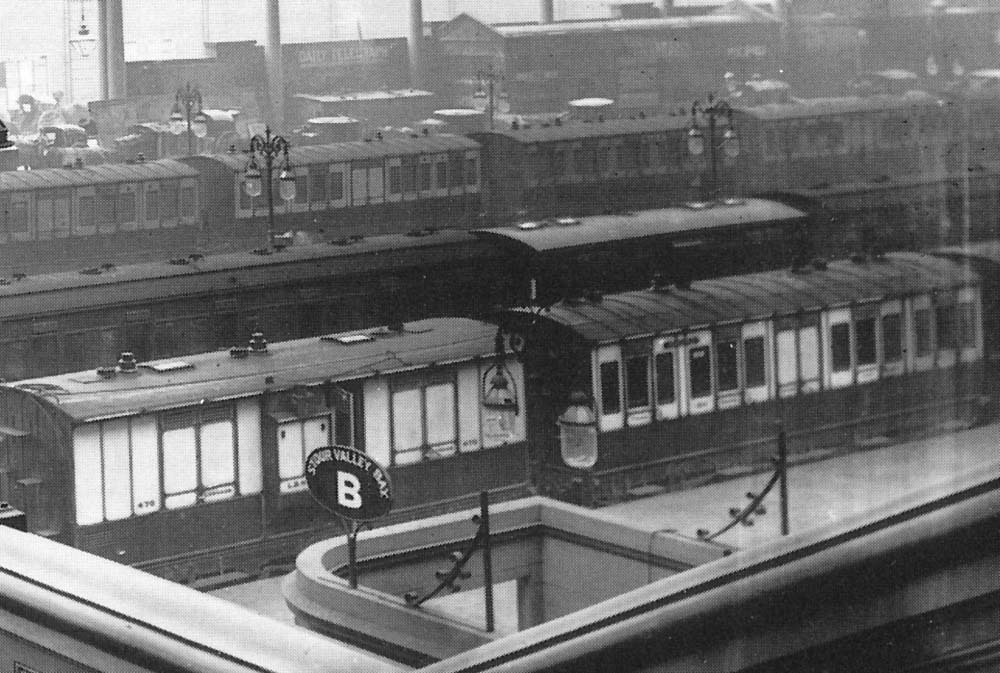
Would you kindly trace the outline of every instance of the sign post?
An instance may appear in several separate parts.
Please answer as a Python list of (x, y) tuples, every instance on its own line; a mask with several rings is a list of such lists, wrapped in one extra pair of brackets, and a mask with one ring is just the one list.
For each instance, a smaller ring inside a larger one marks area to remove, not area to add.
[(308, 455), (305, 466), (305, 476), (310, 493), (319, 504), (346, 522), (350, 521), (348, 536), (349, 578), (351, 588), (357, 588), (357, 536), (363, 526), (387, 514), (392, 509), (392, 491), (390, 478), (385, 468), (362, 452), (343, 446), (318, 447)]

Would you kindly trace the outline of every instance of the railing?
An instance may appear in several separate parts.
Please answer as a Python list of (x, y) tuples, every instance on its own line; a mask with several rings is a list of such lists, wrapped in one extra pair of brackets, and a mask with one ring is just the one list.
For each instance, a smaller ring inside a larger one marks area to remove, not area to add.
[[(777, 429), (774, 436), (709, 448), (630, 465), (590, 472), (554, 465), (541, 466), (539, 470), (539, 493), (552, 498), (594, 506), (624, 501), (629, 498), (629, 491), (640, 486), (655, 484), (670, 492), (726, 478), (727, 473), (740, 474), (773, 470), (772, 459), (777, 449)], [(982, 397), (969, 396), (940, 403), (915, 406), (891, 413), (869, 416), (860, 421), (844, 421), (788, 432), (788, 454), (792, 463), (847, 453), (879, 444), (884, 437), (902, 441), (942, 431), (939, 426), (949, 420), (966, 427), (973, 425), (983, 405)]]

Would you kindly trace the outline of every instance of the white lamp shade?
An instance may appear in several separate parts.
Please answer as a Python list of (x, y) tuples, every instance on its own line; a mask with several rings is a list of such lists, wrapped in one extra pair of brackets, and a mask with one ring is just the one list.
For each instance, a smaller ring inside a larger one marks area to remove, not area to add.
[(208, 134), (207, 120), (204, 116), (199, 114), (192, 118), (191, 129), (194, 135), (199, 138), (205, 138)]
[(259, 196), (262, 192), (261, 174), (259, 170), (253, 167), (247, 169), (245, 176), (245, 180), (244, 187), (245, 191), (249, 196), (254, 198)]
[(739, 155), (740, 151), (739, 139), (735, 131), (731, 128), (727, 128), (723, 135), (723, 148), (726, 155), (731, 158), (735, 158)]
[(705, 147), (703, 132), (695, 126), (688, 131), (688, 147), (689, 153), (693, 156), (699, 156), (703, 154)]
[(282, 199), (288, 202), (296, 197), (296, 191), (295, 176), (291, 171), (283, 170), (279, 178), (279, 194)]

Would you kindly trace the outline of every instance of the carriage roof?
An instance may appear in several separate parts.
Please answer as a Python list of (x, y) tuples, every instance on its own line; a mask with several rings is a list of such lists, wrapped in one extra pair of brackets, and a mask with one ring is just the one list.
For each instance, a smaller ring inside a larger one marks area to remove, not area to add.
[(694, 282), (687, 290), (674, 287), (626, 292), (583, 300), (562, 301), (540, 312), (541, 319), (564, 326), (589, 343), (610, 343), (715, 325), (735, 323), (873, 301), (977, 284), (978, 277), (960, 266), (934, 256), (911, 253), (893, 253), (882, 258), (857, 262), (844, 260), (830, 263), (824, 270), (811, 267), (796, 271), (782, 270)]
[(266, 354), (252, 353), (238, 359), (225, 350), (140, 363), (135, 373), (117, 373), (107, 378), (92, 370), (26, 380), (6, 385), (45, 399), (74, 422), (79, 422), (131, 415), (257, 395), (266, 390), (277, 390), (334, 382), (342, 382), (472, 360), (494, 353), (495, 326), (476, 320), (461, 318), (439, 318), (405, 323), (401, 329), (376, 328), (269, 344)]
[(133, 183), (139, 181), (198, 177), (198, 172), (193, 168), (176, 160), (165, 159), (138, 163), (109, 163), (85, 166), (77, 168), (55, 168), (24, 171), (8, 171), (0, 172), (0, 192), (25, 191), (29, 190), (66, 188), (99, 184)]
[(534, 252), (543, 252), (627, 240), (736, 226), (795, 219), (805, 217), (804, 212), (778, 202), (760, 199), (746, 199), (736, 202), (716, 205), (707, 208), (677, 207), (647, 210), (622, 214), (589, 216), (577, 218), (557, 218), (473, 231), (478, 236), (506, 241)]

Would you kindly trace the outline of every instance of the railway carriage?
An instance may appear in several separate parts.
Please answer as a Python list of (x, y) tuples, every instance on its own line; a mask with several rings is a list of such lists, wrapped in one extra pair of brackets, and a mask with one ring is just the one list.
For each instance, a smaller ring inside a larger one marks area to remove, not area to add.
[[(131, 354), (123, 354), (118, 366), (31, 380), (0, 388), (2, 472), (0, 495), (28, 513), (28, 530), (97, 554), (190, 581), (199, 575), (241, 570), (256, 574), (268, 563), (289, 562), (305, 540), (328, 528), (332, 518), (306, 492), (303, 461), (313, 449), (335, 443), (357, 447), (388, 467), (394, 487), (395, 517), (412, 517), (445, 509), (471, 506), (481, 488), (509, 495), (526, 494), (527, 461), (523, 412), (511, 423), (500, 423), (481, 402), (483, 385), (494, 373), (495, 326), (470, 319), (448, 318), (273, 344), (256, 334), (249, 347), (137, 364)], [(514, 390), (524, 391), (521, 365), (513, 361), (502, 366)]]
[(151, 254), (162, 249), (194, 249), (203, 230), (198, 196), (199, 174), (192, 168), (172, 159), (151, 162), (0, 172), (0, 270), (29, 273), (41, 268), (55, 269), (89, 263), (97, 264), (135, 255), (137, 251)]
[[(287, 230), (320, 233), (329, 238), (397, 233), (425, 227), (469, 228), (477, 221), (480, 205), (479, 143), (461, 136), (442, 134), (428, 137), (371, 139), (322, 145), (292, 147), (288, 155), (296, 177), (295, 197), (285, 202), (278, 194), (278, 170), (274, 170), (274, 205), (280, 233)], [(244, 174), (248, 157), (236, 153), (187, 157), (181, 160), (200, 171), (207, 213), (206, 225), (217, 242), (230, 235), (239, 241), (264, 241), (263, 230), (267, 221), (267, 194), (252, 199), (244, 190)]]
[(971, 418), (981, 401), (983, 346), (979, 277), (961, 267), (930, 256), (900, 253), (878, 258), (698, 282), (687, 288), (667, 287), (561, 302), (543, 310), (517, 310), (504, 317), (510, 330), (525, 334), (528, 397), (532, 402), (528, 428), (533, 450), (545, 464), (542, 480), (551, 494), (565, 495), (582, 474), (562, 466), (557, 438), (545, 429), (553, 426), (576, 390), (592, 399), (598, 434), (598, 459), (592, 475), (600, 483), (596, 496), (618, 500), (636, 485), (658, 484), (670, 487), (688, 479), (764, 460), (772, 450), (779, 420), (789, 432), (793, 450), (804, 451), (912, 431), (955, 418)]

